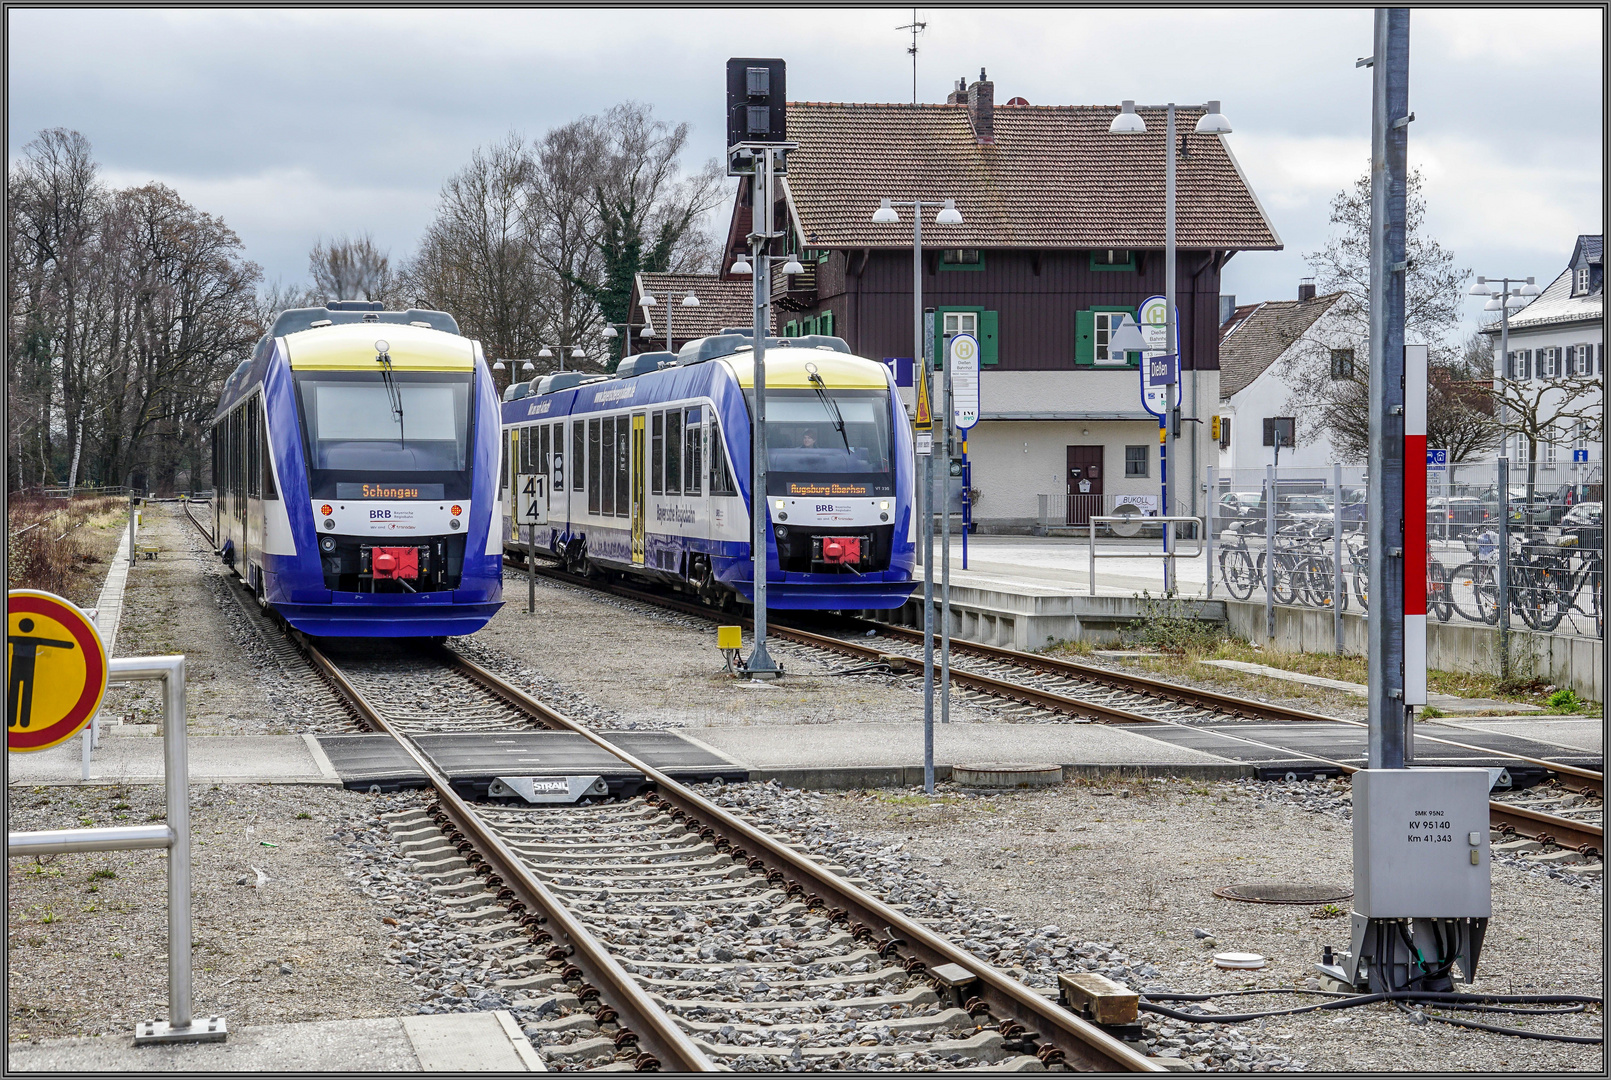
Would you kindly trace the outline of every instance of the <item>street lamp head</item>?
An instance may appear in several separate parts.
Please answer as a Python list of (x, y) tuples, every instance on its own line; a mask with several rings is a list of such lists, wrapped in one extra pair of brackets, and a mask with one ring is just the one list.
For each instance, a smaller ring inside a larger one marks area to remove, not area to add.
[(649, 307), (656, 306), (658, 302), (656, 298), (651, 294), (644, 293), (640, 301), (640, 306), (645, 308)]
[(602, 333), (602, 336), (607, 339), (614, 339), (619, 336), (617, 331), (614, 326), (606, 326)]
[(1147, 129), (1144, 122), (1135, 109), (1135, 102), (1131, 100), (1124, 100), (1121, 104), (1121, 111), (1110, 124), (1110, 133), (1119, 134), (1126, 134), (1145, 133)]
[(954, 200), (949, 198), (944, 200), (943, 207), (936, 216), (936, 223), (949, 225), (962, 224), (962, 217), (955, 207)]
[(534, 373), (536, 369), (532, 361), (528, 359), (522, 362), (522, 371), (526, 373)]
[(1498, 296), (1494, 296), (1487, 301), (1484, 306), (1484, 311), (1496, 311), (1501, 309), (1502, 305), (1501, 301)]
[(804, 273), (804, 268), (795, 255), (790, 254), (784, 264), (781, 268), (781, 272), (786, 275), (796, 275)]
[(691, 291), (682, 299), (682, 305), (686, 307), (695, 307), (700, 306), (700, 301)]
[(1475, 296), (1485, 296), (1490, 294), (1490, 290), (1485, 282), (1485, 278), (1479, 276), (1468, 291), (1468, 295)]
[(538, 358), (550, 358), (554, 355), (547, 345), (541, 347), (538, 353)]
[(1207, 103), (1208, 111), (1196, 124), (1195, 129), (1196, 134), (1226, 134), (1231, 133), (1232, 129), (1227, 119), (1220, 111), (1220, 102), (1211, 100)]
[(573, 359), (586, 359), (586, 354), (585, 349), (579, 347), (577, 348), (573, 348), (571, 354)]
[(873, 223), (884, 224), (898, 223), (898, 216), (891, 204), (891, 199), (881, 199), (880, 206), (872, 216)]
[(651, 326), (645, 326), (640, 332), (640, 338), (649, 338), (654, 336)]
[(751, 275), (752, 269), (743, 252), (740, 252), (730, 270), (730, 272), (736, 275)]
[(1533, 278), (1528, 278), (1526, 282), (1519, 291), (1519, 295), (1526, 297), (1535, 297), (1541, 294), (1541, 290), (1533, 282)]
[(500, 372), (506, 370), (505, 362), (501, 359), (497, 359), (492, 366), (492, 370)]
[(1528, 300), (1517, 294), (1513, 294), (1505, 299), (1506, 309), (1516, 309), (1526, 306)]

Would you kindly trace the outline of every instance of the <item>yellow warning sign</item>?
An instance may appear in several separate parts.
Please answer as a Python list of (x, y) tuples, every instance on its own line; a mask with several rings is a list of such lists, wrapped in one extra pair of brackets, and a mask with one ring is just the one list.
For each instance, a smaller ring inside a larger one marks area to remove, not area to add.
[(83, 729), (98, 710), (107, 685), (108, 665), (104, 647), (94, 625), (85, 614), (69, 602), (50, 593), (33, 590), (11, 590), (8, 595), (7, 642), (7, 685), (8, 751), (16, 752), (36, 751), (59, 745)]
[(914, 425), (919, 428), (930, 428), (933, 422), (930, 401), (928, 371), (928, 366), (926, 362), (922, 362), (917, 365), (919, 370), (919, 377), (916, 387), (916, 415), (914, 421)]

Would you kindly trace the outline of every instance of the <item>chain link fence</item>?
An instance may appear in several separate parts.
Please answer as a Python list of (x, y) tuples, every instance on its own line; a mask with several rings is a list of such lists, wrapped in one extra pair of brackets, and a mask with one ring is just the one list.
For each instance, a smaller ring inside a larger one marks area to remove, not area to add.
[[(1535, 479), (1530, 496), (1526, 470), (1502, 461), (1451, 465), (1427, 474), (1427, 613), (1431, 618), (1603, 637), (1604, 578), (1602, 560), (1603, 488), (1599, 480), (1564, 482)], [(1366, 473), (1362, 467), (1210, 470), (1210, 594), (1277, 605), (1365, 613), (1369, 608)]]

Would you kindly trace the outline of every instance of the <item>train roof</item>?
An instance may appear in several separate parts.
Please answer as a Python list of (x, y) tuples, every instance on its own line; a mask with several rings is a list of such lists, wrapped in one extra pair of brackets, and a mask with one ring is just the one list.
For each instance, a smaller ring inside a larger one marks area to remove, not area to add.
[(410, 325), (432, 329), (451, 334), (459, 334), (459, 328), (454, 317), (444, 312), (426, 309), (408, 309), (404, 311), (385, 311), (381, 302), (340, 301), (333, 306), (287, 309), (277, 316), (268, 337), (281, 337), (312, 328), (316, 325), (338, 325), (350, 323), (377, 323)]
[(284, 336), (291, 367), (296, 370), (375, 370), (379, 343), (384, 342), (394, 371), (470, 371), (474, 368), (475, 348), (471, 339), (437, 329), (396, 323), (348, 322), (299, 330)]

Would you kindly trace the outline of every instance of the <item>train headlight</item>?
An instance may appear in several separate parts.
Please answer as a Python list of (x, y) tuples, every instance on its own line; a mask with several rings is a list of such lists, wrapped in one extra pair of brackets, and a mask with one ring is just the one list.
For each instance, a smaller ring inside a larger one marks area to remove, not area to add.
[(787, 539), (789, 532), (788, 527), (783, 525), (779, 525), (775, 527), (775, 536), (781, 541)]
[(321, 549), (327, 553), (334, 552), (336, 547), (336, 543), (333, 537), (328, 537), (321, 538), (320, 545)]
[(457, 530), (460, 526), (460, 522), (458, 518), (452, 518), (449, 523), (450, 529)]
[(333, 530), (335, 527), (335, 523), (333, 518), (327, 517), (324, 521), (324, 528), (327, 530)]
[(451, 514), (454, 518), (460, 516), (462, 512), (462, 507), (456, 504), (451, 507)]
[(880, 501), (880, 510), (884, 511), (888, 511), (890, 507), (890, 503), (887, 501)]

